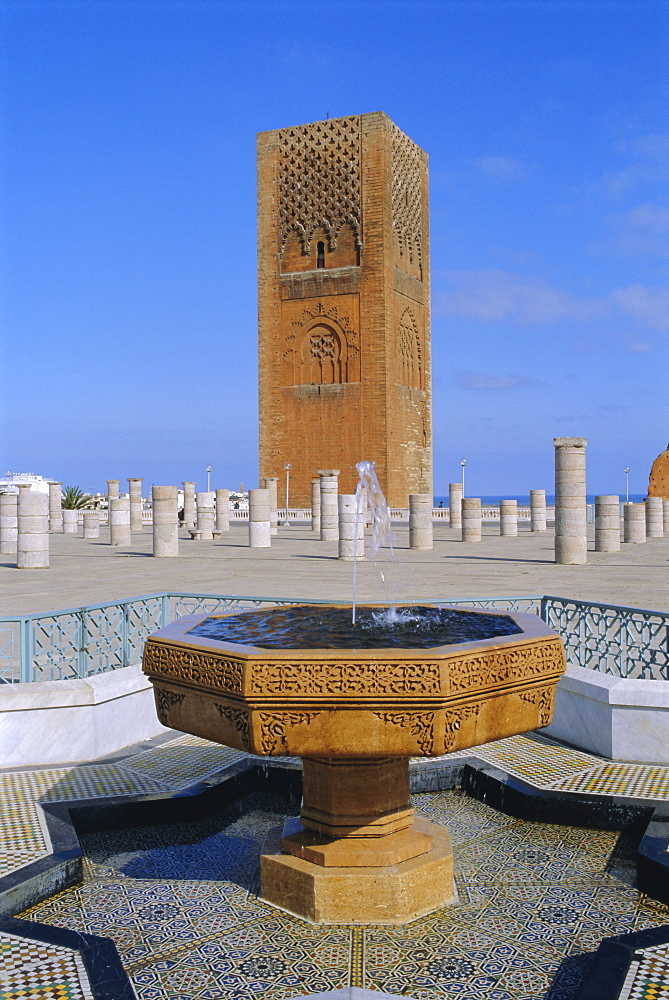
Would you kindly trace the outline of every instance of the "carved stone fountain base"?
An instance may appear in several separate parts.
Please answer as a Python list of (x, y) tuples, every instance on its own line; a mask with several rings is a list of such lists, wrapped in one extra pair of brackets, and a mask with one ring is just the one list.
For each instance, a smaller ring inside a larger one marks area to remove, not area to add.
[(261, 857), (261, 895), (268, 902), (317, 923), (402, 923), (455, 901), (451, 839), (446, 829), (414, 816), (409, 793), (409, 767), (407, 758), (347, 759), (304, 758), (303, 801), (300, 817), (286, 821), (281, 854)]

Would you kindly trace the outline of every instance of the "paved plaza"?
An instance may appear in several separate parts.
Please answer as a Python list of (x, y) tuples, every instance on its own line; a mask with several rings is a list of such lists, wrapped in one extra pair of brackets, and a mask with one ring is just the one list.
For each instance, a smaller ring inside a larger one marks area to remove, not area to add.
[[(353, 564), (337, 559), (337, 542), (322, 542), (307, 524), (280, 527), (269, 549), (248, 548), (248, 524), (237, 523), (218, 541), (193, 541), (182, 531), (178, 558), (152, 558), (152, 529), (134, 534), (131, 546), (112, 547), (107, 543), (105, 527), (97, 541), (64, 534), (50, 534), (51, 568), (47, 570), (17, 570), (11, 557), (3, 556), (0, 565), (0, 615), (46, 612), (169, 590), (187, 592), (351, 601)], [(669, 538), (651, 539), (645, 544), (622, 544), (619, 553), (594, 552), (594, 525), (590, 525), (588, 564), (580, 566), (555, 565), (552, 529), (536, 535), (520, 524), (518, 537), (500, 537), (498, 524), (484, 524), (481, 543), (461, 543), (459, 531), (435, 522), (433, 551), (415, 551), (408, 549), (408, 525), (395, 525), (397, 564), (389, 564), (384, 550), (377, 565), (358, 564), (358, 598), (363, 601), (420, 600), (439, 598), (542, 594), (666, 611), (669, 601)]]

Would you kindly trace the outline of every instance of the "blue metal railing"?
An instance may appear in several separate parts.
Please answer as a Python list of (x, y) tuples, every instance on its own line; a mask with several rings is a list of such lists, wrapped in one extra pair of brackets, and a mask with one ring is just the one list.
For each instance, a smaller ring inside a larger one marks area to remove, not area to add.
[[(0, 618), (0, 682), (10, 683), (82, 678), (139, 662), (143, 645), (149, 634), (183, 614), (223, 612), (297, 603), (328, 604), (328, 600), (270, 598), (266, 597), (164, 592), (129, 599), (39, 614)], [(669, 680), (669, 614), (660, 612), (542, 595), (526, 595), (452, 599), (436, 598), (419, 603), (466, 606), (536, 613), (563, 637), (569, 663), (622, 677)]]

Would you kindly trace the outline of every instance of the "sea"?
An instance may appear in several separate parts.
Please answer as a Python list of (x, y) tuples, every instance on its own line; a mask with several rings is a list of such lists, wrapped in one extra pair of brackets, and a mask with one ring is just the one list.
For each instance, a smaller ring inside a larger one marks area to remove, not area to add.
[[(513, 499), (517, 500), (519, 505), (529, 506), (530, 500), (529, 494), (521, 495), (506, 495), (489, 495), (480, 497), (482, 506), (494, 506), (499, 504), (500, 500)], [(438, 507), (441, 501), (444, 507), (448, 507), (448, 495), (435, 495), (434, 500), (434, 506)], [(634, 503), (641, 503), (645, 498), (644, 494), (629, 493), (629, 502)], [(553, 506), (555, 500), (554, 495), (547, 494), (546, 499), (547, 506)], [(595, 494), (588, 494), (585, 501), (589, 504), (595, 504)], [(623, 493), (620, 497), (621, 502), (626, 502), (626, 497)]]

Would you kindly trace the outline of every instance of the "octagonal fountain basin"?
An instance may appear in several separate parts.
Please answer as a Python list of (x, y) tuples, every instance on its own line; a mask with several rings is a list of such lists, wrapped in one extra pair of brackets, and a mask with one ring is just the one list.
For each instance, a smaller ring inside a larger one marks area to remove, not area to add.
[(305, 918), (324, 923), (400, 923), (454, 901), (452, 850), (447, 830), (414, 816), (409, 793), (409, 757), (437, 756), (544, 726), (550, 722), (556, 684), (566, 665), (561, 639), (536, 616), (522, 613), (403, 605), (392, 611), (374, 604), (357, 609), (356, 625), (351, 627), (351, 607), (296, 605), (223, 615), (184, 616), (147, 639), (142, 666), (153, 682), (159, 719), (164, 725), (261, 756), (289, 755), (303, 757), (303, 801), (299, 819), (287, 820), (280, 854), (261, 858), (261, 886), (264, 899)]

